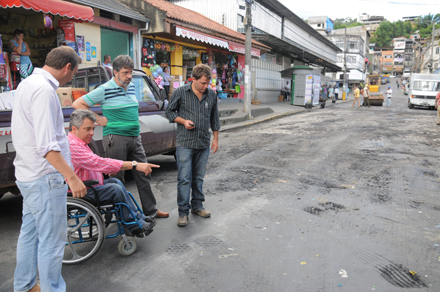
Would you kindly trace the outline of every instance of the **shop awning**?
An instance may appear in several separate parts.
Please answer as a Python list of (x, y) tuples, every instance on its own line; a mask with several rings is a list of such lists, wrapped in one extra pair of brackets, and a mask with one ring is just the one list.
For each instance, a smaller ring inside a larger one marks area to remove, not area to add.
[(29, 10), (63, 16), (80, 20), (87, 21), (92, 21), (94, 16), (92, 8), (80, 5), (74, 3), (57, 0), (43, 0), (45, 1), (37, 0), (0, 0), (0, 7), (5, 8), (14, 8), (12, 7), (21, 8), (19, 7)]
[(229, 45), (227, 41), (223, 39), (222, 39), (192, 30), (178, 26), (176, 26), (176, 35), (179, 36), (195, 40), (224, 48), (229, 49)]
[[(229, 51), (239, 53), (244, 55), (245, 53), (245, 45), (238, 43), (230, 41), (229, 42)], [(260, 57), (260, 50), (255, 48), (251, 48), (251, 55), (253, 56)]]

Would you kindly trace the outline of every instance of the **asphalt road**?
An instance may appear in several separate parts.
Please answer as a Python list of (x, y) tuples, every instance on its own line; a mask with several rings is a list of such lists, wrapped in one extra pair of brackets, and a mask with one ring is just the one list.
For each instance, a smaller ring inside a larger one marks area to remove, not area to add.
[[(411, 288), (421, 291), (440, 291), (440, 211), (438, 143), (440, 139), (439, 129), (436, 125), (436, 111), (424, 109), (408, 109), (406, 96), (396, 89), (395, 79), (390, 80), (395, 93), (390, 107), (352, 108), (350, 103), (342, 103), (241, 129), (220, 133), (220, 151), (210, 156), (204, 188), (206, 192), (206, 208), (212, 212), (212, 218), (206, 219), (190, 216), (190, 224), (184, 228), (177, 227), (176, 188), (176, 166), (173, 157), (157, 156), (149, 160), (162, 166), (153, 172), (154, 190), (161, 209), (172, 213), (169, 219), (160, 219), (151, 236), (138, 240), (138, 251), (130, 257), (121, 257), (117, 251), (118, 239), (106, 240), (99, 253), (85, 263), (63, 266), (63, 275), (70, 291), (302, 291), (320, 292), (405, 291)], [(16, 241), (20, 225), (21, 197), (6, 196), (0, 200), (0, 291), (12, 291)], [(128, 189), (136, 193), (133, 181), (128, 181)]]

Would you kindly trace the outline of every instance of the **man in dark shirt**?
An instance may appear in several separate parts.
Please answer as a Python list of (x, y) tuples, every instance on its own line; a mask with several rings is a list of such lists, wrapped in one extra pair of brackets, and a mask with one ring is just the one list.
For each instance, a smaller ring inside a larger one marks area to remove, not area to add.
[(217, 98), (214, 91), (208, 88), (212, 76), (210, 67), (206, 65), (200, 64), (193, 68), (193, 81), (190, 83), (181, 87), (174, 91), (171, 97), (170, 103), (166, 111), (166, 115), (170, 122), (174, 122), (178, 123), (177, 132), (177, 147), (176, 154), (178, 170), (178, 182), (177, 195), (179, 218), (177, 224), (180, 228), (188, 225), (188, 217), (189, 211), (204, 218), (210, 217), (211, 213), (204, 209), (203, 203), (205, 200), (202, 188), (209, 154), (210, 138), (210, 127), (213, 133), (213, 139), (211, 149), (214, 154), (218, 149), (218, 136), (220, 127), (217, 102)]

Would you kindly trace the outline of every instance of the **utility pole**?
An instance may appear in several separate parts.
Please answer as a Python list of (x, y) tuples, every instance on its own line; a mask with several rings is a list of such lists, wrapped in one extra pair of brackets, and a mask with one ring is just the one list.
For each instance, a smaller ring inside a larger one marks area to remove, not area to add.
[(252, 11), (251, 6), (254, 0), (246, 0), (246, 15), (245, 19), (244, 24), (246, 28), (245, 53), (245, 71), (244, 75), (245, 85), (245, 94), (243, 111), (247, 114), (247, 119), (252, 119), (251, 110), (251, 67), (250, 69), (251, 63), (251, 38), (252, 30), (251, 32), (252, 26)]
[(431, 58), (429, 72), (432, 73), (433, 69), (433, 64), (434, 48), (434, 40), (435, 24), (435, 20), (434, 22), (435, 13), (432, 18), (432, 29), (431, 46)]
[(343, 100), (345, 100), (347, 98), (346, 95), (347, 90), (346, 89), (346, 55), (347, 46), (346, 35), (346, 26), (344, 29), (344, 68), (343, 85)]

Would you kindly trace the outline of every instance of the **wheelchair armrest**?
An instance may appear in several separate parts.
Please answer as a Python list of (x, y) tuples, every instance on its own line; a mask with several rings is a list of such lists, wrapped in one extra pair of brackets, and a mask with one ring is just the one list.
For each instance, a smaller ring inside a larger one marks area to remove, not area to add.
[(97, 180), (86, 180), (88, 181), (83, 181), (84, 185), (87, 187), (91, 187), (91, 186), (99, 184), (99, 181)]

